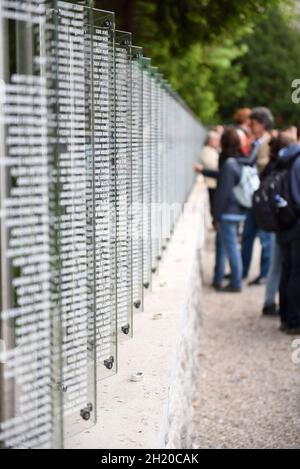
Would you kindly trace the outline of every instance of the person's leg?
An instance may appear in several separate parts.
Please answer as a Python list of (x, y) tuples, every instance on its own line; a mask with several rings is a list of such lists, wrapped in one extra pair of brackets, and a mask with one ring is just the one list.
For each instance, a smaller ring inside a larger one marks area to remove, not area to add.
[(290, 243), (291, 268), (290, 273), (287, 291), (288, 307), (286, 313), (286, 323), (289, 328), (300, 328), (300, 239), (296, 239)]
[(222, 283), (224, 279), (225, 270), (226, 256), (225, 250), (223, 246), (220, 232), (220, 228), (216, 235), (216, 260), (215, 265), (214, 282), (214, 286), (221, 286)]
[(220, 225), (221, 231), (222, 240), (227, 256), (229, 260), (231, 271), (231, 287), (238, 290), (242, 288), (242, 259), (241, 254), (238, 243), (238, 229), (239, 223), (225, 220), (222, 220)]
[(272, 234), (264, 231), (263, 230), (259, 230), (258, 234), (259, 236), (262, 248), (261, 258), (260, 271), (260, 278), (265, 279), (267, 278), (269, 272), (271, 260), (272, 238)]
[(214, 189), (208, 189), (209, 195), (210, 211), (212, 217), (213, 215), (213, 211), (215, 195), (216, 190)]
[(284, 326), (287, 324), (288, 304), (288, 289), (291, 272), (291, 251), (289, 243), (281, 243), (282, 261), (282, 272), (280, 286), (280, 313), (281, 322)]
[(272, 235), (272, 244), (271, 263), (267, 281), (265, 299), (265, 307), (271, 306), (276, 303), (276, 295), (279, 289), (280, 282), (281, 278), (282, 266), (282, 258), (281, 249), (279, 244), (275, 235)]
[(254, 241), (257, 234), (257, 226), (254, 219), (253, 214), (251, 210), (249, 210), (246, 219), (243, 232), (242, 241), (242, 251), (243, 273), (243, 278), (247, 278), (249, 273), (252, 257)]

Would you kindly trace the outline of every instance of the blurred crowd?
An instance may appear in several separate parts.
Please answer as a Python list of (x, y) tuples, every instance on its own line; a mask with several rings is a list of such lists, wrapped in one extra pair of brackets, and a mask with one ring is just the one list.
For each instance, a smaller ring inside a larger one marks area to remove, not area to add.
[[(216, 255), (213, 285), (217, 292), (240, 294), (245, 286), (265, 285), (265, 295), (262, 312), (263, 316), (280, 317), (280, 331), (293, 335), (300, 335), (300, 125), (282, 130), (274, 129), (274, 118), (270, 110), (264, 107), (259, 107), (254, 109), (240, 109), (234, 117), (234, 123), (229, 126), (218, 126), (210, 129), (199, 159), (195, 164), (195, 171), (204, 175), (208, 189), (213, 226), (216, 232)], [(256, 238), (260, 241), (261, 249), (259, 272), (255, 278), (249, 279)], [(231, 272), (226, 275), (228, 264)]]

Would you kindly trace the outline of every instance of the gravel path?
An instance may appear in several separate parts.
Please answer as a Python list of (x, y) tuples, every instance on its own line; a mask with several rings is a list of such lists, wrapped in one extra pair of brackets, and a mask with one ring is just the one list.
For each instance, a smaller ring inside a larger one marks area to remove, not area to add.
[[(194, 421), (197, 431), (196, 448), (300, 448), (300, 367), (292, 363), (292, 337), (287, 337), (278, 331), (278, 320), (261, 318), (261, 313), (264, 291), (264, 287), (247, 287), (242, 295), (218, 294), (208, 287), (211, 280), (214, 254), (212, 233), (210, 233), (205, 254), (204, 265), (205, 286), (203, 288), (203, 330), (199, 353), (202, 369), (198, 387), (199, 393), (194, 402), (195, 417)], [(252, 274), (257, 274), (257, 260)]]

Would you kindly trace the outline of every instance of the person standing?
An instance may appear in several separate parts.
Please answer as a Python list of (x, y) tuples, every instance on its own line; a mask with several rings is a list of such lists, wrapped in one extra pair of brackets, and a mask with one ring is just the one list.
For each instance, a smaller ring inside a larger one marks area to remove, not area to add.
[[(202, 167), (207, 170), (217, 171), (219, 166), (220, 137), (220, 135), (217, 131), (209, 131), (205, 144), (201, 152), (199, 160)], [(215, 178), (205, 177), (205, 182), (208, 188), (211, 214), (213, 209), (215, 192), (217, 186), (217, 182)]]
[[(257, 236), (259, 237), (262, 248), (260, 267), (260, 274), (255, 280), (249, 283), (249, 285), (260, 285), (266, 283), (270, 266), (271, 254), (272, 235), (271, 234), (259, 229), (255, 221), (252, 210), (248, 210), (242, 239), (243, 278), (246, 279), (248, 277), (252, 259), (254, 242)], [(269, 162), (270, 156), (270, 147), (269, 149), (270, 135), (274, 122), (274, 118), (269, 109), (262, 107), (254, 109), (250, 116), (250, 123), (251, 129), (254, 139), (249, 156), (249, 160), (256, 164), (259, 172), (261, 174)]]
[[(282, 256), (280, 244), (278, 242), (276, 234), (272, 234), (271, 247), (271, 260), (270, 267), (267, 279), (266, 289), (263, 310), (263, 316), (273, 317), (278, 315), (278, 309), (276, 303), (276, 298), (279, 288), (282, 270)], [(270, 142), (270, 161), (261, 175), (261, 179), (262, 181), (272, 176), (273, 173), (276, 169), (280, 151), (293, 142), (289, 135), (280, 131), (275, 139), (274, 137)]]
[(280, 153), (280, 160), (287, 163), (292, 160), (296, 159), (292, 164), (290, 171), (290, 181), (291, 193), (294, 203), (294, 207), (299, 214), (298, 221), (290, 230), (283, 233), (278, 234), (277, 238), (281, 248), (282, 254), (282, 273), (280, 287), (280, 305), (281, 331), (291, 335), (300, 335), (300, 134), (300, 129), (298, 129), (298, 143), (290, 145)]
[[(239, 293), (242, 289), (242, 259), (238, 241), (238, 231), (240, 223), (245, 220), (245, 210), (238, 202), (234, 194), (234, 188), (239, 184), (242, 174), (242, 160), (246, 160), (242, 151), (240, 138), (236, 129), (232, 127), (228, 127), (225, 131), (221, 139), (221, 148), (220, 163), (217, 187), (214, 204), (213, 213), (214, 225), (220, 237), (224, 251), (229, 261), (231, 270), (230, 283), (227, 287), (221, 288), (218, 291), (232, 293)], [(216, 270), (219, 271), (219, 283), (224, 274), (224, 258), (217, 261), (221, 264), (216, 266)]]
[[(211, 130), (208, 134), (205, 144), (200, 155), (200, 163), (195, 163), (194, 168), (197, 173), (209, 172), (207, 176), (204, 174), (206, 184), (208, 189), (211, 215), (213, 218), (213, 213), (214, 201), (217, 183), (219, 164), (220, 140), (224, 130), (220, 125), (217, 130)], [(215, 245), (216, 253), (215, 270), (213, 283), (213, 287), (217, 290), (221, 289), (224, 275), (226, 256), (224, 251), (219, 233), (216, 234)]]

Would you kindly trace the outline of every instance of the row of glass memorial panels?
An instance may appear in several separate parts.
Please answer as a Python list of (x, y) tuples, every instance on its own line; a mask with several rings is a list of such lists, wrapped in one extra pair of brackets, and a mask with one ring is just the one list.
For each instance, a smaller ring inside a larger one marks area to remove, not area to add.
[(131, 34), (114, 30), (114, 15), (77, 4), (59, 1), (45, 2), (38, 0), (2, 0), (0, 4), (0, 107), (1, 294), (0, 419), (0, 443), (3, 447), (34, 448), (62, 447), (66, 436), (86, 429), (97, 421), (97, 381), (117, 371), (117, 343), (121, 338), (132, 337), (132, 312), (143, 309), (143, 289), (151, 287), (151, 277), (166, 246), (193, 182), (192, 166), (202, 142), (202, 128), (174, 95), (147, 59), (143, 59), (141, 49), (131, 45)]

